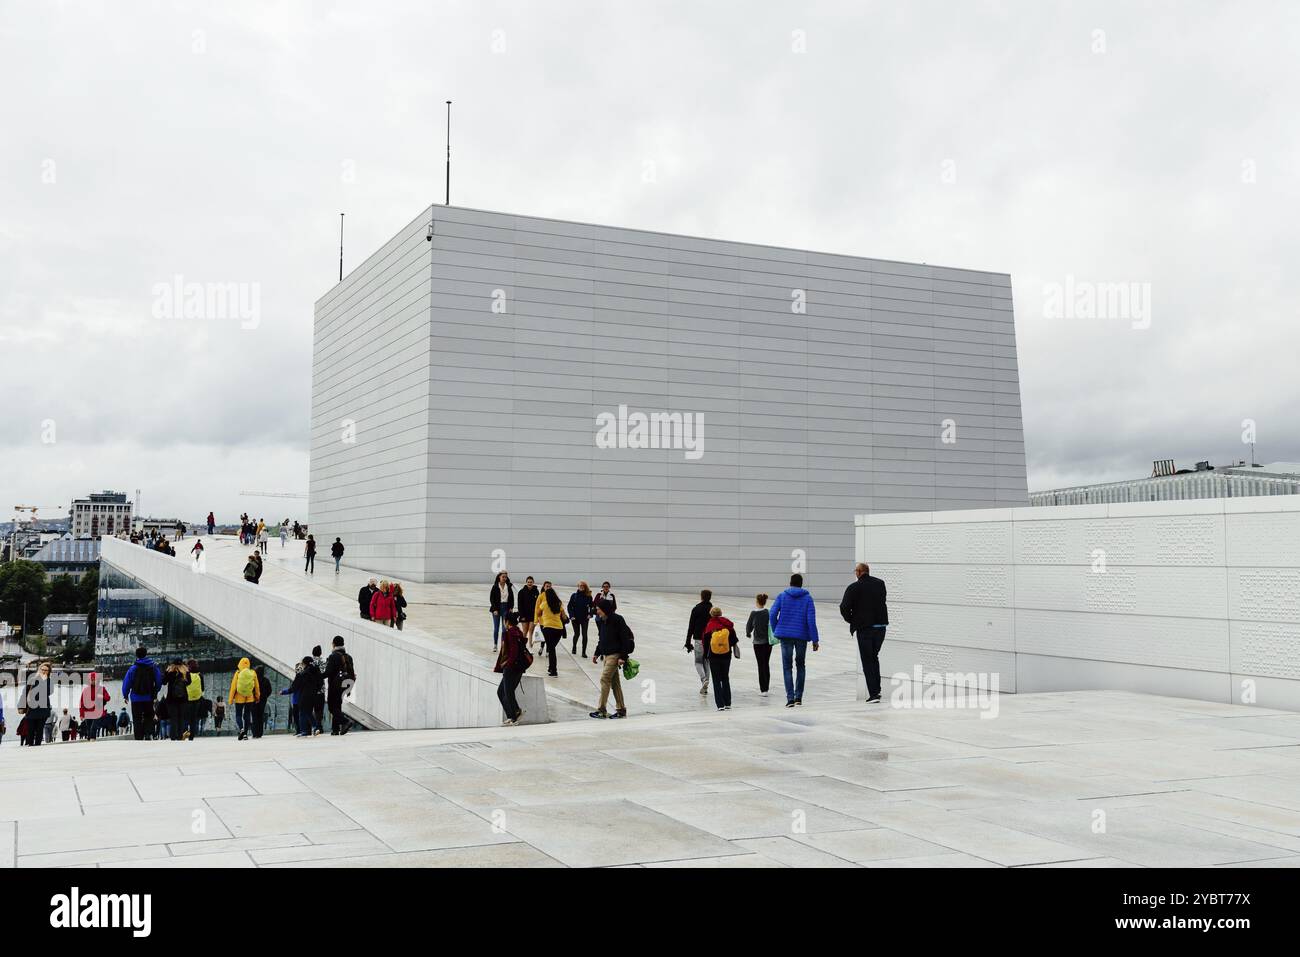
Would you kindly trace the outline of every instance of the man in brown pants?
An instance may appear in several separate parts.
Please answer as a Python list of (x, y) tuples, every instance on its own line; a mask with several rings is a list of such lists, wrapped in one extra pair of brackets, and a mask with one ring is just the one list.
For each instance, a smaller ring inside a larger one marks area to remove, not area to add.
[[(600, 719), (626, 718), (626, 709), (621, 685), (620, 670), (626, 662), (634, 647), (633, 634), (622, 616), (609, 609), (606, 602), (596, 599), (596, 612), (603, 626), (599, 629), (600, 639), (592, 659), (595, 664), (600, 658), (604, 659), (600, 683), (601, 693), (597, 710), (590, 713), (590, 717)], [(618, 710), (612, 714), (607, 713), (606, 706), (611, 689), (614, 695)]]

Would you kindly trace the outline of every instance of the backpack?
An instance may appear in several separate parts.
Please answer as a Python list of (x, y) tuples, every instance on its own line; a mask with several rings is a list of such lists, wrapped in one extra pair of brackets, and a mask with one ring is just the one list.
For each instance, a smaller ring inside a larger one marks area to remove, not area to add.
[(236, 678), (236, 690), (239, 695), (247, 697), (252, 696), (257, 685), (257, 676), (250, 667), (239, 672)]
[(713, 655), (726, 655), (730, 653), (730, 643), (731, 633), (729, 629), (724, 627), (716, 629), (710, 633), (710, 650)]
[(142, 666), (137, 662), (131, 688), (131, 694), (151, 699), (155, 696), (158, 690), (153, 666)]

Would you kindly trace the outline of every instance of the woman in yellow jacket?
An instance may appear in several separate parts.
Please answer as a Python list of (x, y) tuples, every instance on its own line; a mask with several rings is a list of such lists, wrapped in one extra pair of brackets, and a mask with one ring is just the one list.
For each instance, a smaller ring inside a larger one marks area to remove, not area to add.
[(238, 730), (238, 740), (245, 740), (252, 729), (254, 717), (254, 704), (260, 700), (261, 695), (259, 678), (250, 666), (250, 660), (246, 657), (240, 659), (238, 667), (232, 679), (228, 696), (228, 703), (234, 705), (236, 722)]
[(197, 661), (191, 657), (186, 663), (190, 681), (187, 686), (186, 723), (186, 729), (182, 737), (186, 740), (192, 740), (198, 736), (202, 718), (203, 686), (201, 673), (199, 673)]
[(548, 656), (548, 676), (557, 677), (556, 647), (564, 636), (564, 625), (568, 620), (563, 603), (550, 582), (546, 580), (536, 602), (534, 620), (541, 628)]

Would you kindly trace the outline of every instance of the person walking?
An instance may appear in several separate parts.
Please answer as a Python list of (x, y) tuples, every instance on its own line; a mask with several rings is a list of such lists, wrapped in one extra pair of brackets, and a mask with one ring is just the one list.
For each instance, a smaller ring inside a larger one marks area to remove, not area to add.
[(734, 623), (723, 615), (719, 607), (711, 607), (709, 620), (703, 630), (701, 642), (705, 647), (705, 653), (713, 684), (715, 705), (718, 711), (730, 710), (732, 700), (729, 673), (732, 657), (740, 658), (739, 641)]
[(556, 653), (556, 648), (565, 636), (564, 625), (569, 620), (563, 604), (551, 581), (545, 581), (535, 606), (535, 619), (541, 631), (548, 658), (548, 677), (558, 677)]
[(341, 542), (341, 538), (336, 537), (335, 541), (331, 546), (331, 556), (334, 561), (336, 575), (340, 573), (341, 560), (345, 551), (345, 547)]
[(709, 688), (709, 660), (703, 642), (703, 632), (709, 621), (712, 605), (712, 591), (704, 588), (700, 593), (700, 601), (692, 608), (688, 621), (688, 629), (684, 649), (694, 653), (695, 664), (701, 684), (699, 692), (700, 696), (707, 696)]
[(182, 736), (184, 740), (192, 740), (198, 736), (204, 714), (205, 697), (202, 677), (198, 669), (198, 662), (191, 657), (185, 664), (189, 679), (186, 689), (187, 694), (184, 708), (186, 728)]
[(332, 652), (326, 662), (327, 702), (331, 716), (331, 735), (344, 735), (351, 729), (352, 723), (343, 713), (343, 697), (350, 692), (356, 681), (356, 674), (353, 659), (346, 651), (344, 637), (334, 636)]
[(148, 656), (146, 648), (142, 645), (136, 648), (136, 661), (127, 670), (122, 682), (122, 698), (130, 704), (131, 713), (128, 727), (133, 727), (135, 740), (139, 741), (153, 738), (154, 724), (154, 700), (163, 683), (163, 672)]
[(587, 655), (588, 645), (588, 627), (590, 618), (593, 612), (593, 600), (590, 588), (586, 581), (579, 581), (575, 590), (569, 599), (567, 608), (569, 619), (573, 627), (573, 640), (571, 654), (578, 656), (579, 635), (581, 635), (581, 654), (584, 659)]
[(254, 713), (253, 706), (260, 699), (261, 689), (257, 674), (252, 670), (250, 661), (246, 656), (239, 660), (237, 669), (232, 679), (228, 695), (227, 703), (235, 707), (235, 720), (238, 731), (238, 740), (245, 741), (252, 730)]
[(44, 743), (49, 744), (54, 743), (57, 730), (57, 721), (52, 709), (51, 709), (43, 727), (43, 735)]
[(268, 553), (268, 532), (264, 521), (259, 521), (257, 536), (257, 542), (259, 550), (264, 556)]
[(165, 673), (166, 694), (165, 705), (167, 717), (168, 738), (173, 741), (188, 740), (188, 689), (190, 678), (187, 667), (181, 659), (176, 658), (168, 666)]
[(191, 556), (195, 569), (200, 569), (203, 565), (203, 557), (204, 547), (201, 539), (196, 539), (191, 549)]
[(299, 666), (293, 682), (282, 694), (291, 694), (296, 705), (297, 721), (296, 737), (312, 737), (314, 732), (312, 712), (315, 699), (323, 685), (324, 678), (314, 659), (310, 656), (305, 656)]
[(88, 723), (86, 737), (91, 740), (97, 738), (106, 709), (106, 705), (110, 698), (110, 694), (100, 681), (98, 672), (91, 671), (88, 680), (79, 697), (78, 712), (83, 723)]
[(313, 535), (308, 534), (306, 541), (304, 553), (305, 557), (305, 561), (304, 572), (314, 575), (314, 561), (316, 553), (316, 543)]
[(394, 609), (394, 616), (393, 620), (397, 630), (401, 631), (405, 620), (407, 616), (405, 610), (407, 606), (407, 601), (404, 596), (403, 588), (399, 582), (393, 582), (391, 592)]
[(515, 596), (514, 588), (507, 571), (503, 570), (498, 573), (490, 590), (489, 605), (493, 621), (493, 650), (497, 652), (499, 634), (506, 626), (505, 616), (513, 609)]
[(117, 717), (116, 723), (118, 735), (129, 733), (132, 729), (132, 721), (131, 716), (125, 704), (124, 705)]
[(253, 669), (258, 681), (259, 695), (253, 706), (253, 726), (252, 737), (258, 739), (262, 738), (266, 724), (266, 710), (273, 690), (271, 683), (266, 674), (266, 667), (260, 664)]
[(215, 697), (213, 703), (213, 717), (214, 729), (219, 735), (226, 716), (226, 705), (219, 697)]
[(502, 675), (497, 692), (505, 716), (504, 725), (516, 725), (524, 713), (517, 700), (516, 692), (523, 675), (533, 662), (533, 656), (529, 653), (524, 636), (518, 625), (518, 613), (508, 610), (504, 616), (504, 628), (500, 650), (494, 671)]
[(855, 565), (855, 580), (846, 588), (840, 606), (841, 617), (849, 624), (851, 634), (856, 637), (867, 690), (867, 704), (879, 703), (881, 699), (881, 680), (879, 662), (879, 653), (884, 641), (888, 624), (887, 589), (882, 579), (871, 576), (869, 566), (864, 562)]
[(803, 576), (797, 573), (790, 577), (790, 586), (778, 595), (771, 608), (769, 618), (773, 634), (780, 640), (784, 683), (787, 697), (786, 707), (801, 706), (805, 682), (805, 661), (807, 646), (810, 641), (815, 652), (819, 650), (819, 639), (816, 623), (814, 599), (803, 586)]
[(282, 549), (287, 545), (288, 533), (288, 520), (286, 517), (279, 526), (278, 530), (279, 538), (281, 542)]
[(755, 598), (756, 608), (750, 612), (747, 622), (746, 633), (752, 640), (752, 645), (757, 666), (759, 682), (759, 692), (761, 696), (768, 696), (770, 681), (770, 657), (772, 648), (769, 621), (769, 613), (766, 607), (768, 597), (767, 593), (758, 593)]
[(394, 601), (390, 582), (385, 579), (380, 582), (378, 590), (371, 596), (370, 613), (370, 619), (379, 624), (392, 627), (394, 614)]
[(311, 653), (314, 665), (320, 673), (321, 681), (318, 686), (316, 695), (310, 703), (312, 729), (314, 735), (321, 735), (323, 728), (323, 719), (326, 701), (325, 699), (324, 680), (327, 665), (322, 656), (322, 647), (318, 645), (313, 647)]
[(207, 532), (210, 537), (215, 534), (215, 519), (214, 514), (211, 510), (208, 514), (206, 522), (207, 526)]
[(57, 729), (61, 742), (68, 742), (70, 738), (72, 722), (72, 717), (67, 708), (63, 708), (61, 713), (57, 719)]
[(526, 641), (531, 643), (535, 625), (536, 604), (539, 596), (539, 592), (532, 576), (527, 576), (525, 586), (518, 591), (516, 599), (520, 622)]
[(371, 602), (374, 595), (378, 592), (377, 580), (373, 577), (358, 591), (358, 602), (360, 613), (360, 617), (365, 620), (371, 620)]
[[(620, 670), (626, 663), (634, 648), (634, 636), (622, 616), (610, 610), (605, 602), (598, 600), (596, 604), (597, 617), (604, 627), (598, 627), (599, 641), (592, 659), (593, 665), (603, 658), (600, 682), (600, 696), (597, 709), (589, 714), (592, 719), (625, 719), (627, 715), (621, 684)], [(611, 715), (607, 711), (607, 701), (612, 690), (618, 710)]]
[[(617, 600), (611, 589), (611, 583), (606, 581), (602, 583), (601, 589), (595, 596), (593, 600), (593, 613), (597, 602), (604, 603), (611, 614), (617, 610)], [(596, 614), (595, 618), (598, 634), (598, 640), (603, 635), (604, 619)]]

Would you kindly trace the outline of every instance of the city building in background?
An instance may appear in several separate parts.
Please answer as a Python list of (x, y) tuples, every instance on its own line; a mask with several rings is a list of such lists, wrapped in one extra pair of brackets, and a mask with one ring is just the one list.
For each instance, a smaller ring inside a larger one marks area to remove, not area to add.
[(1160, 460), (1154, 463), (1151, 477), (1031, 492), (1029, 498), (1030, 506), (1046, 506), (1241, 497), (1300, 494), (1300, 463), (1279, 462), (1263, 465), (1248, 465), (1243, 462), (1228, 466), (1214, 467), (1207, 461), (1198, 462), (1194, 469), (1174, 469), (1171, 460)]
[(93, 538), (131, 530), (132, 524), (132, 504), (125, 493), (107, 490), (90, 494), (87, 498), (74, 500), (70, 508), (71, 533), (76, 539)]
[(1026, 505), (1027, 496), (1011, 281), (1006, 274), (855, 257), (439, 206), (424, 211), (317, 301), (315, 306), (309, 499), (312, 531), (321, 544), (342, 536), (350, 565), (420, 581), (489, 581), (495, 567), (571, 582), (581, 578), (649, 589), (779, 590), (798, 569), (812, 586), (840, 584), (854, 557), (853, 516), (864, 509), (892, 512)]
[(174, 536), (178, 524), (183, 524), (188, 531), (190, 524), (183, 522), (177, 518), (169, 518), (137, 517), (133, 523), (131, 531), (148, 536), (152, 533), (169, 538)]
[(101, 544), (99, 539), (74, 539), (69, 535), (50, 540), (28, 557), (41, 565), (50, 579), (66, 574), (77, 581), (86, 572), (99, 566)]
[(84, 639), (89, 635), (89, 620), (86, 614), (61, 613), (47, 615), (42, 625), (42, 633), (48, 639), (66, 642), (69, 638)]

